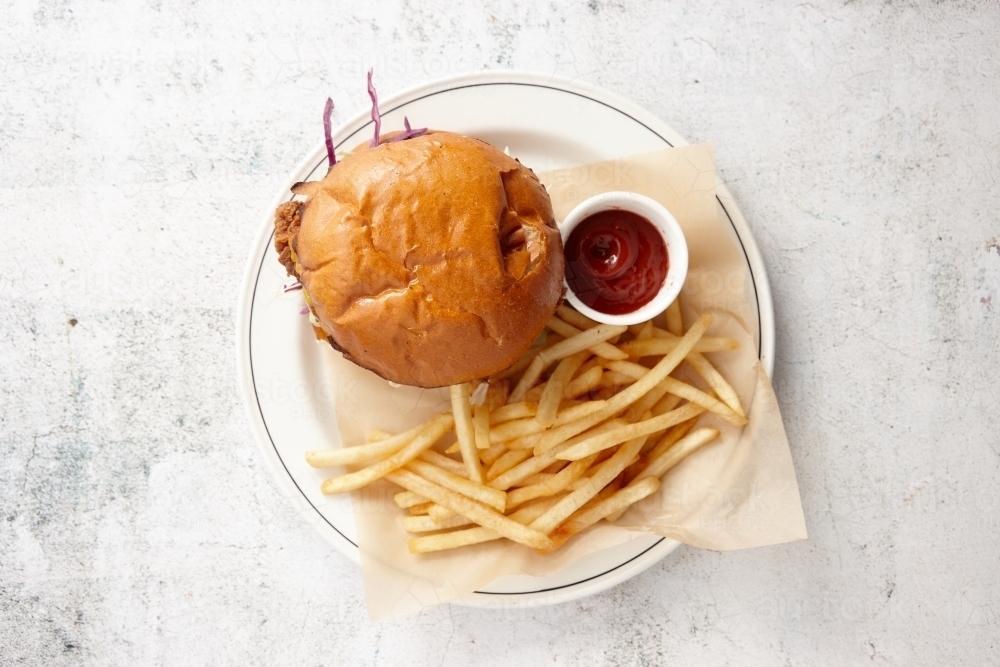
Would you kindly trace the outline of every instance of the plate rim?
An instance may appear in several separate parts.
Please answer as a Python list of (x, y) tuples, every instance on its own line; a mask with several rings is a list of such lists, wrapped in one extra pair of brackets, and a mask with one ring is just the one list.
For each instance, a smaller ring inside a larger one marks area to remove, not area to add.
[[(325, 144), (321, 141), (298, 164), (271, 203), (250, 245), (238, 294), (235, 322), (237, 386), (253, 428), (255, 439), (283, 493), (336, 549), (356, 563), (360, 562), (357, 546), (326, 519), (307, 499), (277, 453), (260, 409), (253, 378), (249, 334), (260, 265), (267, 256), (255, 253), (262, 246), (269, 247), (272, 233), (273, 210), (288, 198), (287, 192), (303, 173), (309, 173), (326, 154)], [(388, 113), (419, 98), (464, 88), (491, 85), (521, 85), (545, 88), (582, 96), (619, 112), (643, 126), (670, 146), (682, 146), (690, 144), (664, 121), (639, 105), (617, 94), (588, 82), (522, 70), (492, 70), (457, 74), (415, 85), (383, 98), (379, 105)], [(602, 573), (573, 583), (546, 589), (510, 593), (477, 591), (454, 602), (468, 606), (502, 608), (543, 606), (578, 599), (604, 591), (646, 570), (681, 545), (676, 540), (662, 538), (632, 558)], [(773, 373), (775, 339), (773, 302), (766, 267), (750, 227), (727, 187), (717, 176), (716, 198), (733, 226), (747, 261), (757, 300), (759, 337), (757, 354), (768, 377)], [(333, 135), (337, 149), (372, 122), (368, 110), (361, 110), (335, 128)]]

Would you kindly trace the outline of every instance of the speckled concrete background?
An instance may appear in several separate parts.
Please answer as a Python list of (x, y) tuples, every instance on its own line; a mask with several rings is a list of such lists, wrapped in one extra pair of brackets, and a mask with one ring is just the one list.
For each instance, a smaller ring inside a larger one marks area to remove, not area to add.
[[(459, 11), (450, 2), (336, 3), (15, 0), (0, 7), (0, 590), (0, 664), (9, 665), (672, 664), (831, 665), (862, 664), (983, 665), (1000, 663), (1000, 358), (1000, 218), (1000, 8), (997, 4), (761, 3), (492, 2)], [(363, 71), (373, 64), (385, 93), (452, 72), (515, 67), (584, 78), (642, 103), (693, 141), (715, 141), (721, 173), (745, 211), (771, 271), (779, 334), (775, 380), (793, 450), (811, 537), (808, 542), (725, 554), (683, 548), (642, 576), (599, 596), (554, 608), (509, 614), (450, 606), (378, 626), (366, 622), (359, 572), (299, 519), (278, 492), (255, 447), (235, 386), (233, 318), (238, 280), (261, 213), (294, 165), (319, 141), (318, 110), (329, 93), (343, 119), (364, 105)]]

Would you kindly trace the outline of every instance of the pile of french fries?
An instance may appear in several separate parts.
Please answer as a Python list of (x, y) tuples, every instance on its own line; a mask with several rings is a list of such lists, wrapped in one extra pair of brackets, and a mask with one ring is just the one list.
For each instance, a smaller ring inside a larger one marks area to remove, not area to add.
[[(685, 330), (677, 300), (659, 318), (631, 327), (598, 324), (566, 305), (560, 306), (539, 341), (509, 369), (481, 382), (450, 387), (452, 410), (396, 435), (379, 430), (369, 433), (366, 444), (306, 453), (308, 463), (317, 468), (348, 466), (357, 469), (325, 480), (320, 487), (326, 495), (353, 491), (383, 478), (402, 488), (394, 497), (396, 504), (409, 513), (402, 518), (403, 529), (414, 535), (407, 543), (411, 553), (427, 553), (505, 538), (547, 554), (554, 551), (574, 535), (602, 520), (614, 522), (632, 505), (658, 490), (661, 477), (681, 460), (719, 435), (716, 429), (695, 426), (700, 415), (710, 411), (736, 427), (747, 421), (736, 392), (705, 356), (738, 348), (736, 340), (704, 336), (713, 318), (704, 313)], [(703, 381), (704, 389), (684, 379), (689, 369)], [(446, 448), (443, 440), (452, 432), (457, 440)]]

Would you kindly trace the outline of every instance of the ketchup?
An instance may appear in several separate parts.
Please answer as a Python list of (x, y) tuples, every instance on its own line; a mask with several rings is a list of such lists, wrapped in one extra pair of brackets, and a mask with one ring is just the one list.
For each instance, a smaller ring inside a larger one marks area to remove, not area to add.
[(618, 315), (634, 312), (652, 300), (663, 286), (669, 266), (667, 249), (661, 234), (649, 220), (637, 214), (622, 210), (608, 210), (591, 215), (578, 224), (570, 235), (565, 247), (566, 279), (570, 288), (582, 302), (591, 308), (607, 314)]

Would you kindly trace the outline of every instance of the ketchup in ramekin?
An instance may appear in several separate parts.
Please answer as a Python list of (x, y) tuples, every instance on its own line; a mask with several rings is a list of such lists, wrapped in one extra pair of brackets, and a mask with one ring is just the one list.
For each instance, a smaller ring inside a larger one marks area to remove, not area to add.
[(663, 286), (669, 269), (669, 257), (662, 234), (648, 219), (631, 211), (612, 209), (594, 213), (577, 224), (566, 241), (564, 250), (566, 261), (566, 280), (569, 287), (581, 302), (594, 310), (611, 315), (621, 315), (637, 311), (656, 297)]

